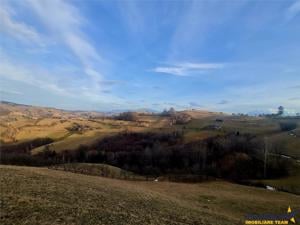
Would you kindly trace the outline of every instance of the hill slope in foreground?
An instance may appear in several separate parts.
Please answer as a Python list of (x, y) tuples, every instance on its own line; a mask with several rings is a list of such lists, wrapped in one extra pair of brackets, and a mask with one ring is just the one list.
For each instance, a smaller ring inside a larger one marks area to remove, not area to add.
[(1, 190), (1, 224), (11, 225), (28, 224), (32, 225), (39, 224), (128, 224), (242, 224), (245, 214), (252, 213), (285, 213), (288, 206), (298, 209), (300, 205), (300, 197), (296, 195), (243, 186), (220, 181), (197, 184), (186, 184), (163, 182), (137, 182), (111, 179), (40, 168), (9, 166), (0, 166)]

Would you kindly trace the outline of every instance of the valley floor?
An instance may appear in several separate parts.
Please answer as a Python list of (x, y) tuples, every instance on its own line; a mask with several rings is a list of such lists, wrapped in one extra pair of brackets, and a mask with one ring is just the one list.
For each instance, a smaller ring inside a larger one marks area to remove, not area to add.
[(44, 168), (7, 166), (0, 166), (1, 192), (1, 224), (9, 225), (28, 224), (32, 225), (39, 224), (44, 225), (49, 224), (117, 224), (206, 224), (243, 224), (245, 215), (251, 213), (285, 213), (289, 205), (296, 210), (300, 210), (300, 196), (281, 192), (274, 192), (252, 187), (248, 187), (221, 181), (196, 184), (191, 184), (164, 182), (127, 181), (72, 173)]

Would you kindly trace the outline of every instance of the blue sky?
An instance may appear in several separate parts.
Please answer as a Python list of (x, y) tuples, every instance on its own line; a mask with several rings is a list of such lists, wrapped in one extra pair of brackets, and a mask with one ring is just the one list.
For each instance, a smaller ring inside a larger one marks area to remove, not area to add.
[(0, 89), (1, 99), (21, 103), (70, 109), (97, 110), (104, 110), (149, 108), (159, 110), (170, 107), (178, 109), (195, 108), (229, 112), (249, 112), (258, 110), (271, 111), (282, 105), (292, 112), (300, 111), (300, 1), (287, 0), (245, 1), (241, 0), (217, 1), (142, 1), (124, 0), (120, 1), (80, 0), (67, 1), (57, 0), (0, 0)]

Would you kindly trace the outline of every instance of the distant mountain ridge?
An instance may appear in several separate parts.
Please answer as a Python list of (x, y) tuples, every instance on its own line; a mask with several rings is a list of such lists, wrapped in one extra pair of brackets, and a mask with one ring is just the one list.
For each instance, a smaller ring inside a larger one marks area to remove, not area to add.
[(2, 100), (0, 101), (0, 105), (18, 106), (22, 107), (26, 107), (41, 108), (50, 109), (68, 112), (75, 113), (100, 113), (106, 115), (113, 115), (129, 111), (141, 113), (159, 113), (159, 111), (153, 109), (147, 108), (142, 108), (134, 110), (126, 109), (112, 110), (106, 111), (88, 110), (70, 110), (57, 108), (53, 107), (39, 106), (26, 104), (18, 103)]
[(58, 117), (73, 116), (71, 117), (80, 116), (86, 117), (93, 116), (104, 116), (104, 113), (93, 111), (73, 111), (69, 110), (59, 109), (52, 107), (35, 106), (31, 105), (21, 104), (2, 100), (0, 103), (0, 116), (9, 115), (16, 115), (16, 114), (25, 116), (30, 117), (38, 117), (49, 116)]
[[(123, 112), (136, 112), (142, 114), (152, 114), (161, 113), (160, 111), (149, 108), (142, 108), (133, 110), (129, 109), (124, 109), (105, 111), (101, 111), (79, 110), (72, 110), (60, 109), (52, 107), (37, 106), (11, 102), (2, 100), (0, 103), (0, 116), (3, 115), (19, 113), (23, 114), (26, 116), (31, 116), (35, 117), (44, 116), (72, 116), (93, 117), (110, 116), (114, 116), (119, 114)], [(177, 113), (183, 113), (188, 115), (195, 119), (200, 118), (208, 116), (215, 116), (217, 115), (222, 116), (226, 116), (227, 114), (220, 112), (213, 112), (205, 110), (194, 109), (187, 110), (177, 111)]]

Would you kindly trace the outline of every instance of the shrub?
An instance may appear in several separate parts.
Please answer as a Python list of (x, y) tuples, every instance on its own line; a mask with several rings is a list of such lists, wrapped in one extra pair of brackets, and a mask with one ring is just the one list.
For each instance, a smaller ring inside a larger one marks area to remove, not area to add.
[(119, 120), (130, 121), (138, 121), (138, 113), (134, 112), (122, 112), (124, 113), (120, 113), (118, 116), (114, 117)]
[(279, 123), (279, 124), (281, 131), (289, 131), (293, 130), (297, 128), (297, 123), (292, 121), (283, 121)]
[(47, 166), (55, 163), (53, 162), (55, 161), (44, 159), (42, 158), (37, 156), (33, 156), (29, 154), (21, 153), (3, 153), (5, 154), (1, 154), (0, 161), (1, 164), (13, 165), (26, 166)]

